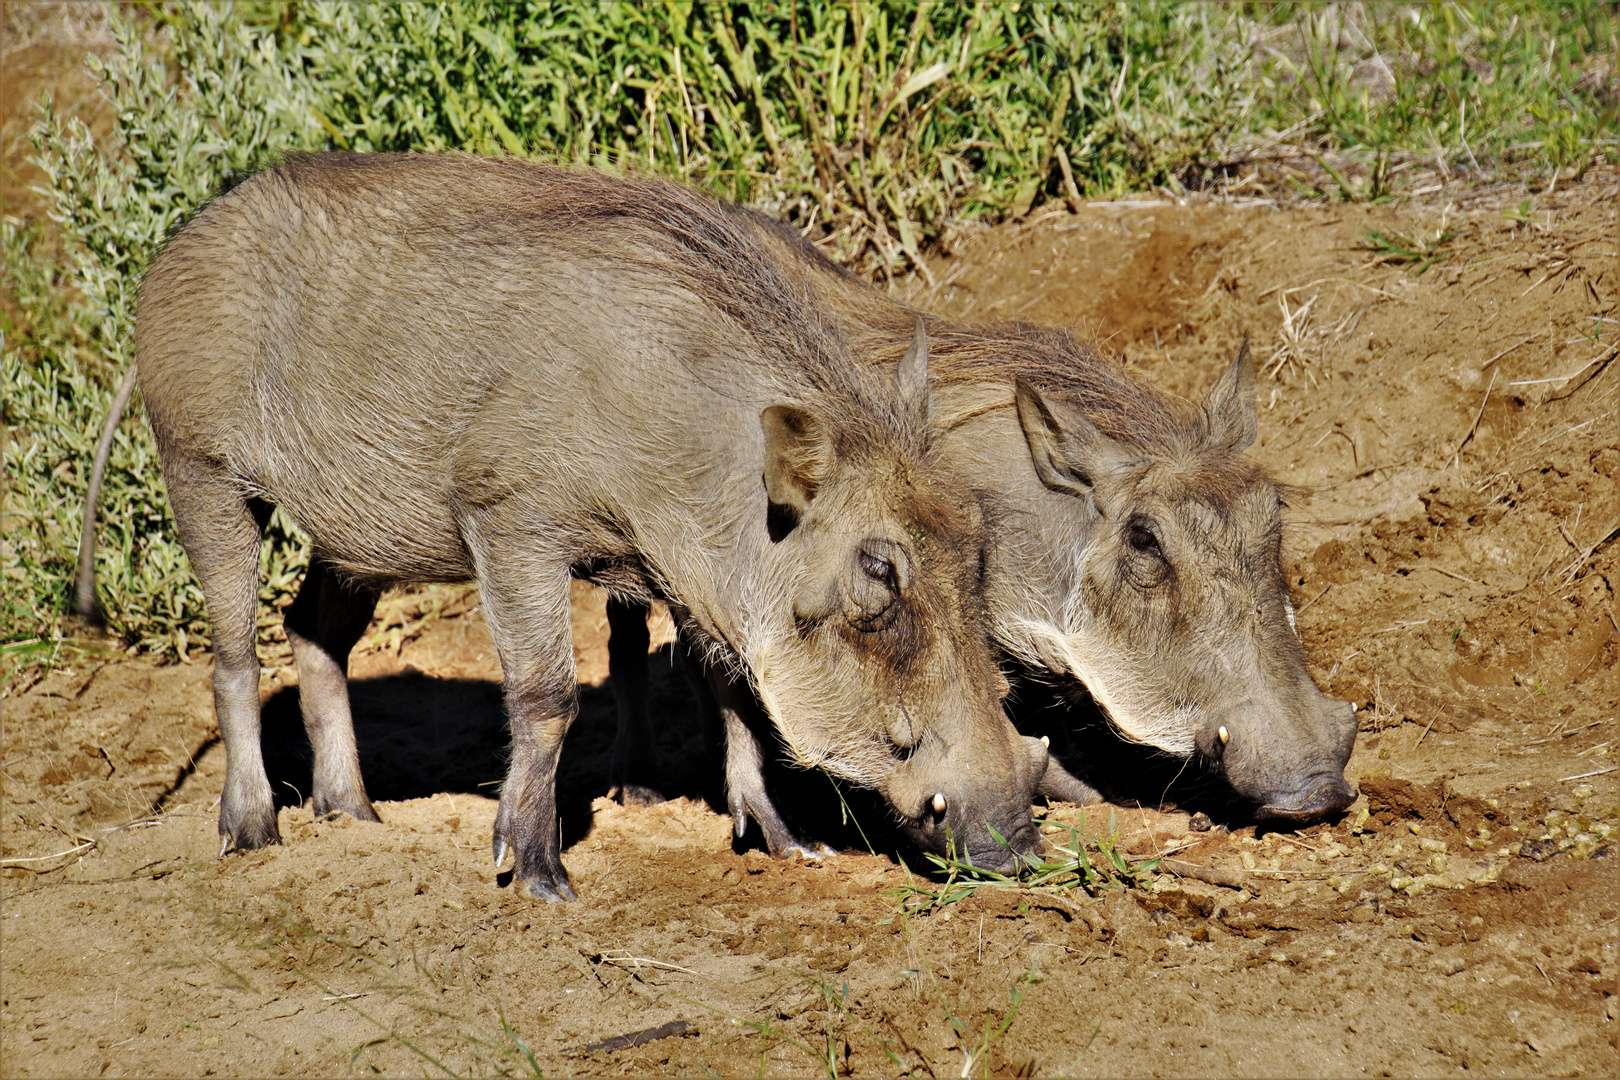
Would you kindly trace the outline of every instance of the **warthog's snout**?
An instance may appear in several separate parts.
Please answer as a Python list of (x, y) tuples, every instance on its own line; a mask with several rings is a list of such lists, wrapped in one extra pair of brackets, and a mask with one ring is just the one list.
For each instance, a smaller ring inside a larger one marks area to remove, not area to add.
[(1298, 791), (1273, 796), (1270, 801), (1260, 806), (1256, 812), (1258, 817), (1294, 820), (1309, 820), (1341, 811), (1349, 807), (1360, 793), (1341, 776), (1331, 775), (1311, 776)]
[(891, 804), (903, 815), (902, 826), (911, 841), (924, 851), (967, 859), (978, 869), (1002, 873), (1014, 873), (1024, 864), (1019, 857), (1040, 851), (1042, 840), (1030, 810), (1037, 786), (1048, 773), (1048, 747), (1038, 739), (1014, 736), (1010, 749), (1013, 759), (1008, 774), (1016, 778), (1010, 790), (990, 783), (996, 770), (941, 767), (925, 749), (897, 770), (887, 790)]
[(1342, 775), (1354, 744), (1356, 729), (1353, 707), (1349, 703), (1325, 698), (1310, 683), (1301, 683), (1299, 696), (1291, 703), (1250, 700), (1223, 711), (1200, 735), (1199, 747), (1209, 761), (1213, 761), (1236, 792), (1253, 802), (1257, 817), (1305, 821), (1339, 812), (1350, 806), (1360, 794)]

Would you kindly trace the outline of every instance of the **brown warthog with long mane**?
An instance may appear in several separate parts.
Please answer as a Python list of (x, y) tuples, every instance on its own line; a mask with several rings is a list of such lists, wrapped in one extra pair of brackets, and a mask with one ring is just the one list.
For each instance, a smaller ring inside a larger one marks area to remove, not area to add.
[(677, 185), (472, 157), (323, 155), (297, 158), (246, 181), (200, 212), (153, 262), (140, 292), (136, 334), (139, 380), (181, 537), (209, 604), (215, 657), (215, 703), (229, 758), (219, 822), (226, 848), (257, 848), (279, 838), (261, 751), (255, 630), (260, 533), (271, 507), (281, 506), (312, 538), (310, 572), (286, 616), (315, 763), (313, 809), (376, 819), (359, 774), (347, 699), (346, 662), (383, 588), (401, 582), (476, 580), (502, 665), (513, 747), (492, 842), (497, 863), (515, 852), (515, 881), (540, 898), (574, 896), (559, 855), (554, 769), (577, 703), (568, 614), (570, 575), (600, 582), (621, 598), (664, 598), (707, 661), (756, 693), (796, 759), (880, 790), (920, 843), (942, 852), (950, 838), (980, 865), (1008, 869), (1039, 841), (1030, 816), (1031, 794), (1048, 767), (1042, 744), (1018, 737), (1002, 713), (981, 590), (987, 541), (986, 512), (970, 478), (944, 465), (931, 424), (927, 344), (907, 314), (900, 348), (858, 360), (849, 335), (751, 217)]

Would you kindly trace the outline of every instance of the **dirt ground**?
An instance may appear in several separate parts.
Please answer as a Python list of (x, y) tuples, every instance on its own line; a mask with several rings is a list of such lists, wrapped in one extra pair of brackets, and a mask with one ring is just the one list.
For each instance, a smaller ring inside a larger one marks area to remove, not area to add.
[[(285, 845), (220, 859), (214, 815), (224, 773), (205, 652), (168, 667), (89, 646), (63, 668), (14, 674), (0, 691), (0, 1072), (8, 1076), (461, 1074), (720, 1075), (1616, 1075), (1620, 788), (1617, 758), (1620, 406), (1620, 175), (1596, 171), (1553, 192), (1443, 188), (1409, 206), (1105, 203), (958, 237), (911, 298), (948, 316), (1072, 325), (1111, 342), (1147, 379), (1196, 395), (1248, 334), (1262, 368), (1259, 459), (1295, 486), (1286, 559), (1312, 671), (1328, 693), (1358, 702), (1361, 731), (1348, 771), (1364, 796), (1344, 817), (1296, 831), (1259, 826), (1112, 737), (1095, 711), (1018, 679), (1013, 709), (1110, 795), (1107, 805), (1043, 811), (1140, 857), (1169, 854), (1231, 884), (1159, 872), (1146, 888), (1054, 895), (991, 888), (942, 906), (873, 801), (788, 770), (775, 777), (803, 829), (843, 850), (822, 865), (772, 861), (752, 836), (733, 845), (686, 682), (659, 621), (652, 696), (671, 802), (634, 810), (605, 799), (613, 717), (601, 593), (576, 585), (575, 628), (584, 710), (564, 752), (563, 851), (581, 899), (552, 907), (516, 898), (487, 855), (504, 747), (496, 662), (472, 589), (432, 589), (389, 598), (352, 667), (362, 765), (384, 823), (315, 819), (303, 805), (310, 768), (285, 646), (265, 650), (265, 741)], [(1444, 242), (1444, 257), (1420, 274), (1363, 249), (1367, 229)]]

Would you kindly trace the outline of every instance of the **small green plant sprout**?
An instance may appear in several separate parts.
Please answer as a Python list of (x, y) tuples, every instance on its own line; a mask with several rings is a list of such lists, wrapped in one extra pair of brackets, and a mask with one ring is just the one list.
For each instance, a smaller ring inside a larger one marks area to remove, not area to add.
[(1402, 265), (1417, 264), (1411, 270), (1414, 276), (1420, 276), (1434, 264), (1450, 258), (1455, 253), (1447, 247), (1457, 235), (1456, 231), (1440, 227), (1428, 238), (1419, 234), (1411, 236), (1391, 231), (1387, 233), (1368, 228), (1363, 230), (1364, 240), (1357, 245), (1357, 249), (1372, 252), (1374, 256), (1366, 266), (1371, 267), (1385, 264)]
[(1457, 643), (1464, 628), (1460, 625), (1454, 628), (1450, 636), (1450, 642), (1454, 647)]
[(845, 798), (842, 788), (835, 777), (824, 768), (817, 769), (826, 778), (833, 789), (839, 801), (841, 814), (841, 824), (847, 825), (853, 823), (868, 853), (875, 856), (876, 852), (864, 829)]
[(1132, 860), (1119, 850), (1117, 824), (1111, 810), (1107, 836), (1086, 834), (1083, 810), (1075, 823), (1036, 819), (1039, 826), (1055, 826), (1059, 838), (1044, 855), (1022, 855), (1023, 869), (1010, 875), (981, 869), (953, 851), (943, 856), (930, 853), (926, 856), (936, 871), (943, 873), (943, 880), (923, 879), (908, 873), (907, 884), (890, 890), (907, 913), (920, 914), (961, 902), (985, 888), (1063, 896), (1079, 890), (1091, 897), (1102, 891), (1147, 887), (1158, 867), (1158, 859)]
[[(816, 992), (824, 1005), (841, 1016), (843, 1028), (853, 1023), (874, 1042), (897, 1070), (896, 1075), (907, 1076), (915, 1074), (912, 1065), (907, 1062), (900, 1047), (892, 1040), (879, 1034), (866, 1024), (854, 1010), (851, 989), (847, 980), (838, 985), (812, 975), (807, 975), (804, 982)], [(840, 1038), (840, 1034), (829, 1030), (824, 1033), (825, 1051), (816, 1055), (818, 1065), (832, 1079), (839, 1075), (839, 1046), (843, 1046), (846, 1052), (851, 1045), (848, 1038)]]
[(1521, 226), (1531, 224), (1531, 216), (1534, 206), (1534, 200), (1527, 198), (1520, 202), (1515, 209), (1500, 211), (1501, 216), (1510, 220)]
[(946, 1005), (945, 1012), (964, 1058), (960, 1076), (966, 1078), (976, 1074), (982, 1077), (990, 1076), (990, 1051), (994, 1043), (1003, 1036), (1014, 1021), (1023, 1001), (1033, 987), (1043, 981), (1036, 966), (1031, 966), (1009, 990), (1010, 1005), (999, 1018), (993, 1010), (985, 1009), (982, 1034), (975, 1032)]

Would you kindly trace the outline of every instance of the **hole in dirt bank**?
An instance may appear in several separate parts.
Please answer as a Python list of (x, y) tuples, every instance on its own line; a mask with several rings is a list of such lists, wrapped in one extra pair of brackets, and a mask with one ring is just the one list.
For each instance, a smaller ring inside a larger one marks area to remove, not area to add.
[(1223, 252), (1238, 234), (1240, 223), (1182, 207), (1167, 206), (1152, 208), (1088, 208), (1078, 214), (1053, 216), (1022, 230), (971, 234), (953, 246), (951, 258), (932, 269), (941, 286), (909, 298), (948, 317), (977, 322), (1010, 318), (1071, 329), (1135, 357), (1138, 352), (1150, 354), (1200, 335), (1193, 308), (1221, 272)]

